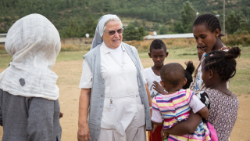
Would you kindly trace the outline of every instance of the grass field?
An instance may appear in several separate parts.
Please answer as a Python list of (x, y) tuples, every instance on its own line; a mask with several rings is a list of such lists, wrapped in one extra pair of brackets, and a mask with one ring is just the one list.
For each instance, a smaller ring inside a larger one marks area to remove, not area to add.
[[(250, 95), (250, 87), (247, 86), (250, 82), (250, 47), (241, 47), (242, 52), (241, 56), (237, 60), (238, 64), (237, 65), (237, 71), (236, 75), (230, 82), (232, 86), (231, 88), (230, 86), (230, 90), (239, 94), (244, 93), (249, 93), (249, 97)], [(166, 60), (166, 63), (171, 62), (180, 62), (183, 66), (185, 62), (186, 61), (193, 60), (196, 65), (197, 55), (196, 48), (192, 47), (194, 48), (173, 48), (168, 49), (169, 55)], [(60, 52), (59, 56), (57, 58), (57, 62), (66, 61), (82, 60), (83, 59), (83, 55), (87, 53), (86, 49), (85, 51), (71, 52)], [(0, 54), (0, 68), (6, 68), (11, 60), (11, 57), (7, 54)], [(150, 57), (148, 57), (148, 52), (139, 52), (139, 55), (142, 60), (144, 67), (149, 67), (149, 65), (147, 65), (148, 63), (143, 60)], [(153, 64), (149, 63), (151, 65)]]
[[(60, 96), (59, 100), (60, 102), (61, 110), (64, 114), (64, 117), (60, 120), (63, 131), (62, 137), (62, 141), (75, 141), (76, 139), (77, 128), (78, 114), (78, 108), (79, 94), (80, 90), (78, 87), (80, 79), (82, 68), (82, 63), (83, 55), (87, 53), (86, 49), (85, 51), (81, 51), (73, 52), (75, 51), (60, 52), (59, 56), (57, 57), (57, 61), (53, 69), (59, 77), (57, 83), (59, 87), (60, 91)], [(248, 112), (250, 108), (249, 104), (250, 98), (250, 89), (249, 85), (250, 81), (250, 47), (241, 47), (242, 51), (241, 57), (237, 59), (237, 72), (235, 77), (230, 80), (230, 90), (238, 96), (240, 104), (237, 121), (230, 137), (232, 141), (249, 141), (249, 136), (248, 134), (250, 131), (249, 127), (250, 123), (250, 113)], [(184, 63), (190, 60), (194, 62), (196, 67), (199, 63), (195, 47), (187, 47), (185, 48), (172, 48), (168, 49), (169, 55), (164, 63), (177, 62), (185, 66)], [(0, 54), (0, 73), (6, 68), (11, 60), (11, 57), (7, 54)], [(152, 60), (148, 57), (148, 53), (140, 51), (139, 54), (142, 63), (145, 68), (152, 66), (153, 64)], [(1, 139), (2, 130), (0, 127), (0, 137)]]

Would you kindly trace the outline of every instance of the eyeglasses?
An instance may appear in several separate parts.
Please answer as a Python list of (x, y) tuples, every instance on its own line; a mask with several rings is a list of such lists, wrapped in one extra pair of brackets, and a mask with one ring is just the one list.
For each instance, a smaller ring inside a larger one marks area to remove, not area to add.
[(104, 32), (108, 32), (110, 34), (108, 35), (113, 35), (117, 32), (119, 34), (123, 33), (123, 28), (121, 28), (117, 30), (104, 31)]

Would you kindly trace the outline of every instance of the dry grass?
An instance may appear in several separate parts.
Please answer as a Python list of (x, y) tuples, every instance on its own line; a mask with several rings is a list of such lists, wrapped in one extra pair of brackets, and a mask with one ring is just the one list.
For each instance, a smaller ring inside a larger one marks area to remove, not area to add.
[[(77, 38), (73, 39), (68, 39), (62, 40), (61, 49), (61, 51), (85, 51), (90, 49), (91, 44), (91, 39), (88, 39), (88, 43), (84, 38)], [(184, 38), (180, 39), (163, 39), (163, 41), (166, 45), (168, 49), (190, 48), (195, 48), (196, 46), (196, 42), (194, 38)], [(222, 40), (225, 45), (232, 46), (240, 46), (238, 45), (245, 46), (249, 46), (250, 44), (250, 34), (235, 34), (233, 35), (229, 35), (225, 37), (222, 37)], [(127, 43), (131, 45), (136, 47), (140, 52), (145, 52), (149, 50), (150, 45), (153, 40), (149, 40), (139, 41), (134, 40), (132, 41), (124, 41)], [(4, 50), (4, 45), (0, 45), (0, 54), (2, 54), (6, 53), (5, 48)]]
[(5, 46), (0, 44), (0, 54), (6, 54), (7, 52), (5, 50)]
[(72, 51), (77, 50), (78, 52), (78, 47), (75, 46), (70, 44), (61, 44), (61, 51)]
[[(196, 42), (194, 38), (184, 38), (182, 39), (163, 39), (163, 41), (166, 45), (168, 49), (174, 49), (181, 48), (194, 47), (196, 46)], [(137, 51), (148, 51), (149, 47), (153, 40), (149, 40), (139, 41), (132, 40), (134, 41), (127, 41), (125, 42), (131, 45), (134, 46), (139, 50)]]
[[(191, 38), (187, 39), (186, 38), (184, 39), (164, 39), (163, 41), (166, 45), (168, 49), (174, 49), (181, 48), (194, 47), (196, 46), (196, 42), (195, 39)], [(65, 43), (67, 44), (62, 43), (61, 46), (61, 51), (78, 51), (89, 50), (90, 48), (90, 44), (84, 44), (80, 46), (77, 44), (73, 44)], [(149, 50), (150, 45), (153, 40), (149, 40), (139, 41), (134, 40), (132, 41), (124, 41), (127, 43), (131, 45), (136, 47), (139, 50), (137, 51), (142, 51), (144, 52)]]
[(231, 34), (233, 35), (229, 35), (227, 36), (222, 38), (223, 43), (230, 46), (238, 46), (240, 45), (245, 46), (249, 46), (250, 44), (250, 34)]
[[(61, 52), (57, 58), (57, 62), (53, 68), (53, 70), (59, 77), (57, 84), (60, 90), (60, 96), (59, 98), (61, 111), (64, 115), (60, 122), (63, 130), (62, 137), (62, 141), (76, 141), (77, 126), (78, 116), (78, 108), (80, 89), (78, 88), (79, 82), (81, 76), (83, 55), (87, 53), (87, 50), (83, 51), (67, 51)], [(242, 53), (241, 57), (237, 59), (237, 73), (234, 78), (230, 79), (230, 90), (238, 96), (240, 103), (237, 120), (230, 137), (231, 141), (248, 141), (249, 139), (250, 127), (249, 129), (250, 122), (250, 118), (249, 111), (250, 107), (249, 103), (250, 99), (250, 89), (249, 85), (250, 81), (250, 46), (248, 47), (242, 47)], [(176, 48), (170, 49), (169, 54), (165, 61), (165, 63), (177, 62), (182, 64), (184, 66), (185, 61), (192, 60), (197, 67), (198, 63), (197, 55), (194, 55), (196, 48), (189, 48)], [(7, 54), (0, 54), (0, 73), (6, 68), (11, 60), (11, 57)], [(140, 57), (142, 64), (145, 68), (149, 67), (153, 65), (152, 59), (147, 56), (147, 52), (139, 52)], [(3, 131), (2, 127), (0, 127), (0, 138), (2, 137)], [(184, 55), (184, 53), (189, 53), (189, 55)]]
[[(68, 44), (63, 44), (62, 42), (61, 47), (61, 51), (82, 51), (89, 50), (91, 46), (90, 44), (86, 44), (82, 45), (78, 46), (80, 45)], [(7, 52), (5, 50), (5, 46), (4, 45), (0, 45), (0, 54), (6, 54)]]
[(6, 50), (4, 48), (5, 46), (4, 45), (0, 45), (0, 50)]
[(86, 45), (86, 44), (82, 46), (70, 44), (61, 44), (61, 51), (76, 51), (89, 50), (90, 49), (90, 45)]

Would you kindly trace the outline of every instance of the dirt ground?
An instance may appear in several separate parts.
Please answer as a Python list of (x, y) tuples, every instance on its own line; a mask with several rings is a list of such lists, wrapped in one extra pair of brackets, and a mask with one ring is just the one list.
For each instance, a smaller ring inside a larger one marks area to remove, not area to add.
[[(53, 69), (59, 77), (58, 81), (58, 85), (60, 89), (60, 104), (61, 110), (64, 114), (60, 121), (61, 123), (63, 133), (62, 134), (62, 141), (76, 141), (78, 124), (78, 109), (80, 89), (78, 87), (80, 79), (82, 67), (82, 61), (69, 61), (65, 62), (57, 62)], [(250, 136), (249, 138), (250, 130), (250, 104), (248, 103), (250, 100), (250, 94), (242, 94), (237, 98), (239, 98), (240, 104), (237, 121), (232, 132), (230, 137), (231, 141), (250, 141)], [(149, 67), (153, 65), (151, 59), (142, 59), (142, 63), (145, 68)], [(178, 62), (184, 64), (185, 60), (178, 59), (172, 60), (167, 59), (167, 62)], [(0, 136), (2, 136), (3, 131), (0, 127)], [(198, 62), (194, 60), (196, 66)], [(4, 71), (0, 68), (0, 72)]]

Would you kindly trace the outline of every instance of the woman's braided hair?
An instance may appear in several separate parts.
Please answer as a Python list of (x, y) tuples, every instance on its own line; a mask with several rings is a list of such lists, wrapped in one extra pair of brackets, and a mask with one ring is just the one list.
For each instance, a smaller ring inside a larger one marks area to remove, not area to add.
[[(205, 26), (207, 26), (208, 30), (209, 28), (211, 32), (213, 32), (217, 29), (219, 29), (219, 30), (221, 33), (221, 25), (219, 20), (215, 15), (211, 14), (203, 14), (199, 16), (195, 19), (195, 20), (193, 24), (193, 27), (197, 25), (205, 24)], [(219, 35), (219, 39), (221, 36), (225, 36), (224, 35), (220, 33), (220, 34)]]
[(228, 52), (222, 51), (213, 51), (209, 52), (204, 60), (203, 67), (203, 69), (208, 70), (210, 69), (218, 73), (218, 74), (221, 79), (221, 81), (226, 81), (233, 77), (236, 73), (236, 64), (237, 64), (235, 59), (240, 56), (241, 51), (239, 47), (232, 47)]

